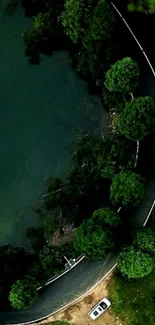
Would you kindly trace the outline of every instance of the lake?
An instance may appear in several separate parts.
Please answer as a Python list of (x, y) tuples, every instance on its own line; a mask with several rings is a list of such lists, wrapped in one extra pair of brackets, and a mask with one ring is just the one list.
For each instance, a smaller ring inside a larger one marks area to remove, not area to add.
[(73, 69), (69, 66), (68, 59), (68, 53), (64, 52), (60, 52), (54, 53), (52, 57), (42, 57), (40, 66), (31, 66), (24, 54), (24, 47), (21, 35), (24, 30), (30, 26), (31, 20), (24, 17), (24, 13), (20, 10), (9, 16), (1, 10), (0, 15), (0, 110), (1, 114), (0, 123), (0, 245), (9, 243), (23, 246), (27, 243), (24, 237), (24, 228), (30, 226), (39, 224), (39, 218), (32, 210), (43, 189), (45, 178), (50, 174), (56, 176), (62, 176), (71, 162), (70, 159), (71, 151), (75, 144), (77, 136), (91, 132), (101, 132), (107, 135), (109, 122), (108, 114), (103, 108), (100, 99), (96, 96), (91, 96), (88, 92), (86, 83), (79, 78)]

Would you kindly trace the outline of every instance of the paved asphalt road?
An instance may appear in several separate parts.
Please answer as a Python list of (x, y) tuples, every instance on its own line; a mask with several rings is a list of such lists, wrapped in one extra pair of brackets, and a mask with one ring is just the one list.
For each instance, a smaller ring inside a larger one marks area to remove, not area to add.
[[(80, 263), (73, 269), (65, 275), (59, 279), (52, 283), (44, 289), (40, 291), (40, 295), (38, 299), (31, 309), (25, 311), (13, 312), (0, 312), (0, 325), (5, 324), (14, 324), (27, 322), (32, 321), (45, 316), (51, 313), (53, 313), (58, 309), (64, 306), (80, 296), (87, 291), (105, 275), (112, 267), (116, 263), (117, 257), (115, 256), (110, 256), (102, 261), (90, 261), (85, 259)], [(149, 212), (155, 197), (155, 179), (152, 180), (147, 183), (147, 188), (144, 199), (142, 203), (138, 205), (131, 217), (131, 221), (134, 226), (139, 226), (143, 224)]]
[[(116, 256), (110, 256), (103, 261), (89, 261), (85, 259), (73, 269), (64, 276), (51, 284), (43, 290), (40, 293), (39, 299), (37, 301), (30, 310), (25, 311), (13, 312), (0, 312), (0, 325), (7, 324), (14, 324), (32, 321), (38, 318), (43, 317), (51, 313), (53, 313), (58, 309), (64, 306), (84, 293), (103, 277), (112, 267), (116, 262)], [(147, 188), (143, 202), (137, 206), (133, 213), (131, 217), (131, 223), (135, 226), (139, 226), (143, 224), (149, 212), (155, 197), (155, 178), (152, 178), (147, 184)], [(149, 69), (144, 62), (144, 66), (146, 66), (145, 72), (143, 74), (143, 87), (142, 92), (155, 97), (155, 81), (152, 77)], [(151, 164), (155, 166), (155, 154), (151, 157), (146, 158), (154, 161)], [(154, 143), (153, 151), (155, 152), (155, 145)]]
[(68, 303), (77, 298), (88, 290), (106, 274), (116, 262), (116, 257), (110, 256), (103, 261), (89, 261), (85, 259), (80, 263), (73, 269), (65, 275), (59, 279), (52, 283), (40, 292), (40, 297), (30, 310), (25, 311), (0, 313), (0, 324), (9, 324), (27, 322), (43, 317), (51, 313), (64, 306)]

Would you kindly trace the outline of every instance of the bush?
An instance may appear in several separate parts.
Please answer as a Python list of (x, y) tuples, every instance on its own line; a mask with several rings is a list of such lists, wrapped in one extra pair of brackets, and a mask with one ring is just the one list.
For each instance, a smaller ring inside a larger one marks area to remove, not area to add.
[(128, 57), (126, 57), (121, 60), (119, 60), (114, 64), (111, 67), (107, 72), (106, 74), (106, 78), (105, 85), (108, 90), (112, 92), (121, 92), (128, 93), (133, 92), (138, 85), (139, 83), (139, 78), (140, 74), (138, 65), (135, 61)]
[(93, 212), (92, 218), (91, 218), (94, 223), (95, 224), (104, 228), (114, 228), (120, 226), (120, 217), (118, 213), (113, 210), (109, 208), (101, 208)]
[(126, 173), (125, 171), (116, 175), (113, 180), (110, 189), (110, 196), (111, 200), (114, 205), (133, 206), (137, 205), (142, 199), (144, 195), (145, 188), (143, 179), (137, 174), (133, 172), (127, 171)]
[(138, 231), (137, 232), (134, 237), (134, 245), (139, 249), (149, 253), (155, 254), (155, 231), (154, 231), (150, 228), (143, 228)]
[(53, 215), (48, 215), (45, 217), (44, 224), (44, 231), (49, 234), (53, 234), (58, 228), (59, 230), (60, 225), (59, 216), (56, 214), (51, 214)]
[(76, 235), (74, 246), (78, 253), (83, 254), (88, 258), (97, 260), (102, 259), (113, 249), (114, 245), (114, 240), (113, 236), (110, 231), (108, 232), (109, 231), (103, 229), (99, 226), (94, 224), (94, 222), (90, 219), (86, 220), (85, 220), (77, 230)]
[(116, 123), (118, 128), (118, 132), (133, 140), (142, 140), (149, 134), (153, 133), (155, 129), (155, 107), (153, 99), (151, 97), (147, 96), (148, 97), (142, 97), (136, 98), (127, 103), (123, 112), (120, 113), (117, 118)]
[(33, 277), (27, 276), (26, 276), (24, 280), (18, 280), (12, 285), (11, 290), (9, 295), (9, 299), (13, 308), (22, 309), (27, 309), (35, 302), (38, 297), (38, 293), (37, 290), (38, 284)]
[(125, 249), (119, 254), (118, 259), (118, 264), (117, 264), (122, 274), (127, 275), (128, 278), (136, 278), (143, 277), (146, 275), (147, 275), (153, 270), (154, 266), (154, 261), (153, 257), (148, 254), (141, 251), (136, 250), (133, 246), (131, 246), (126, 249)]

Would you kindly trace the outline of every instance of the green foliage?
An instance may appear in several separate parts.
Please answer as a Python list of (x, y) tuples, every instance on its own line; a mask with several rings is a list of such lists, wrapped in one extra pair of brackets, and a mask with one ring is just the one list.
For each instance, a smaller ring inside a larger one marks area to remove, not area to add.
[(56, 247), (48, 246), (50, 247), (46, 247), (40, 252), (39, 256), (41, 264), (44, 270), (46, 271), (47, 277), (49, 277), (55, 274), (62, 268), (64, 264), (64, 259), (63, 261), (62, 256), (59, 250), (60, 249), (54, 248)]
[(92, 219), (94, 223), (95, 224), (104, 228), (107, 226), (111, 228), (117, 227), (120, 226), (120, 217), (118, 213), (113, 210), (109, 208), (101, 208), (93, 212)]
[(107, 72), (106, 74), (106, 78), (105, 85), (108, 90), (112, 92), (119, 92), (128, 93), (134, 91), (137, 86), (138, 86), (140, 73), (138, 65), (135, 61), (128, 57), (126, 57), (121, 60), (119, 60), (114, 64), (111, 67)]
[(108, 37), (112, 30), (112, 26), (114, 21), (114, 17), (108, 5), (105, 0), (100, 0), (96, 2), (89, 0), (86, 3), (82, 0), (76, 0), (73, 5), (72, 0), (65, 0), (65, 9), (62, 15), (62, 21), (66, 34), (68, 34), (73, 41), (73, 42), (78, 43), (82, 42), (85, 48), (90, 48), (90, 47), (94, 41), (102, 40)]
[[(38, 53), (41, 52), (46, 53), (47, 43), (49, 47), (49, 51), (51, 54), (51, 47), (53, 42), (53, 38), (57, 35), (54, 35), (57, 33), (56, 26), (55, 18), (53, 17), (52, 17), (51, 13), (38, 13), (36, 17), (35, 17), (33, 21), (32, 28), (29, 30), (24, 31), (23, 35), (23, 39), (26, 46), (28, 50), (33, 48), (34, 52)], [(48, 44), (50, 40), (51, 44)]]
[(64, 255), (67, 255), (70, 259), (70, 257), (74, 257), (75, 253), (75, 252), (72, 241), (71, 243), (70, 243), (66, 243), (62, 245), (57, 247), (55, 246), (47, 246), (40, 252), (39, 257), (42, 267), (44, 270), (46, 275), (46, 279), (49, 279), (47, 278), (51, 277), (64, 269), (65, 262), (64, 257)]
[(98, 164), (100, 161), (100, 169), (102, 176), (106, 178), (113, 179), (114, 176), (125, 169), (128, 170), (133, 170), (135, 162), (136, 144), (133, 142), (120, 136), (118, 136), (113, 138), (108, 141), (107, 142), (104, 149), (103, 156), (102, 160), (98, 161)]
[(38, 284), (33, 277), (27, 276), (26, 276), (24, 280), (18, 280), (12, 285), (11, 290), (9, 295), (9, 299), (13, 308), (20, 309), (27, 309), (35, 302), (38, 297), (38, 293), (37, 290)]
[(62, 180), (56, 177), (49, 176), (46, 181), (45, 184), (45, 193), (43, 197), (42, 197), (47, 210), (55, 209), (56, 208), (60, 207), (63, 201), (65, 193), (64, 192), (64, 184)]
[(111, 9), (105, 0), (99, 0), (94, 2), (93, 0), (88, 0), (85, 2), (82, 0), (76, 0), (73, 5), (72, 0), (65, 0), (65, 9), (62, 15), (62, 21), (66, 34), (69, 35), (73, 42), (78, 44), (76, 51), (72, 59), (72, 63), (77, 70), (82, 75), (94, 79), (97, 85), (103, 85), (106, 66), (109, 66), (109, 61), (111, 58), (113, 50), (111, 44), (112, 44), (109, 40), (113, 34), (114, 30), (114, 16)]
[(59, 230), (60, 225), (59, 216), (56, 214), (51, 214), (53, 215), (48, 215), (45, 217), (44, 224), (44, 231), (49, 234), (50, 234), (54, 233), (58, 228)]
[(62, 21), (66, 34), (69, 35), (73, 42), (78, 43), (84, 30), (82, 27), (84, 11), (84, 5), (83, 0), (75, 0), (73, 6), (72, 0), (69, 0), (65, 1), (65, 9), (63, 13), (62, 14)]
[(84, 165), (87, 169), (91, 171), (92, 174), (101, 175), (101, 177), (111, 179), (119, 172), (124, 169), (133, 169), (135, 161), (136, 144), (128, 140), (123, 137), (119, 136), (120, 137), (114, 137), (107, 141), (100, 140), (98, 139), (94, 139), (87, 137), (80, 138), (77, 144), (77, 150), (74, 152), (73, 157), (74, 161), (80, 166)]
[(113, 303), (112, 306), (114, 314), (119, 317), (120, 320), (126, 324), (131, 325), (141, 325), (145, 324), (149, 325), (153, 325), (155, 317), (154, 299), (155, 295), (155, 270), (145, 277), (136, 279), (128, 279), (120, 274), (116, 274), (111, 281), (108, 289), (109, 295)]
[(25, 232), (25, 234), (30, 243), (32, 248), (35, 252), (39, 252), (44, 246), (46, 241), (45, 242), (44, 229), (41, 227), (29, 227), (24, 230)]
[(123, 171), (125, 172), (121, 172), (115, 176), (112, 182), (110, 189), (110, 196), (112, 203), (116, 205), (127, 206), (134, 206), (139, 203), (142, 199), (144, 194), (144, 182), (142, 178), (140, 176), (133, 172), (127, 171), (128, 172)]
[(122, 111), (124, 109), (125, 103), (131, 99), (131, 95), (127, 93), (117, 92), (110, 92), (104, 85), (103, 90), (103, 97), (104, 107), (111, 111), (118, 112), (118, 113)]
[(80, 227), (77, 229), (75, 243), (74, 241), (74, 246), (78, 253), (83, 254), (88, 258), (91, 259), (100, 260), (98, 259), (103, 259), (107, 253), (111, 251), (114, 246), (114, 240), (113, 236), (109, 230), (109, 232), (106, 230), (102, 229), (102, 227), (95, 224), (94, 224), (93, 220), (89, 219), (88, 220), (84, 220)]
[(128, 10), (131, 12), (137, 11), (137, 12), (154, 13), (155, 11), (155, 0), (130, 0), (129, 4), (128, 5)]
[(42, 281), (47, 279), (46, 273), (43, 268), (39, 259), (38, 260), (38, 256), (37, 258), (32, 265), (32, 266), (28, 271), (28, 275), (34, 278), (35, 278), (35, 280), (39, 283), (43, 282)]
[(5, 245), (0, 247), (0, 259), (1, 263), (0, 272), (0, 297), (1, 303), (0, 307), (2, 310), (6, 309), (10, 307), (9, 304), (8, 297), (10, 289), (14, 282), (19, 279), (24, 277), (27, 273), (33, 262), (35, 257), (31, 253), (31, 255), (27, 254), (24, 248), (14, 247), (9, 246), (11, 245)]
[(93, 49), (94, 42), (107, 40), (111, 35), (113, 31), (113, 29), (114, 17), (112, 12), (109, 7), (109, 6), (105, 0), (99, 0), (94, 7), (94, 9), (89, 15), (86, 10), (86, 22), (88, 25), (88, 27), (85, 31), (84, 37), (82, 39), (82, 43), (85, 48), (89, 50)]
[(153, 257), (149, 255), (149, 254), (135, 249), (134, 246), (131, 246), (126, 249), (125, 249), (119, 254), (118, 259), (118, 264), (117, 264), (122, 274), (127, 275), (128, 278), (135, 278), (144, 277), (144, 276), (149, 274), (153, 269), (155, 265), (154, 266), (154, 261)]
[(155, 254), (155, 231), (154, 231), (150, 228), (143, 228), (138, 231), (137, 232), (134, 237), (134, 245), (139, 248), (138, 249), (142, 250), (146, 252)]
[(25, 54), (32, 59), (34, 59), (39, 56), (39, 53), (50, 55), (52, 54), (53, 50), (60, 49), (64, 45), (65, 38), (62, 27), (60, 18), (57, 18), (60, 16), (62, 9), (62, 5), (60, 2), (52, 1), (52, 8), (47, 2), (47, 6), (46, 10), (49, 12), (37, 12), (36, 15), (33, 15), (34, 18), (32, 22), (32, 26), (30, 30), (25, 30), (23, 34), (23, 39), (26, 47)]
[(154, 132), (155, 128), (155, 107), (154, 102), (152, 98), (148, 96), (144, 97), (141, 97), (133, 99), (132, 101), (127, 103), (125, 108), (123, 112), (119, 114), (118, 118), (117, 119), (117, 123), (118, 131), (122, 134), (131, 139), (136, 140), (140, 140), (144, 139), (145, 136)]

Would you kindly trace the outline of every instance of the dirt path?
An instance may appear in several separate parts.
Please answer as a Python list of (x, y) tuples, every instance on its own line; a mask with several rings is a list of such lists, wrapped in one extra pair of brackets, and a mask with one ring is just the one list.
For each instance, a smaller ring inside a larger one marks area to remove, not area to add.
[[(88, 296), (87, 296), (77, 303), (71, 306), (64, 311), (50, 317), (44, 321), (43, 321), (37, 324), (46, 324), (53, 321), (58, 320), (65, 320), (69, 322), (70, 324), (75, 325), (93, 325), (94, 321), (90, 320), (88, 317), (88, 313), (93, 306), (101, 299), (106, 296), (107, 298), (108, 296), (107, 285), (110, 280), (111, 276), (109, 276), (104, 280), (94, 289), (90, 292)], [(95, 325), (124, 325), (121, 321), (112, 314), (111, 310), (109, 310), (103, 315), (98, 319), (95, 321)]]

